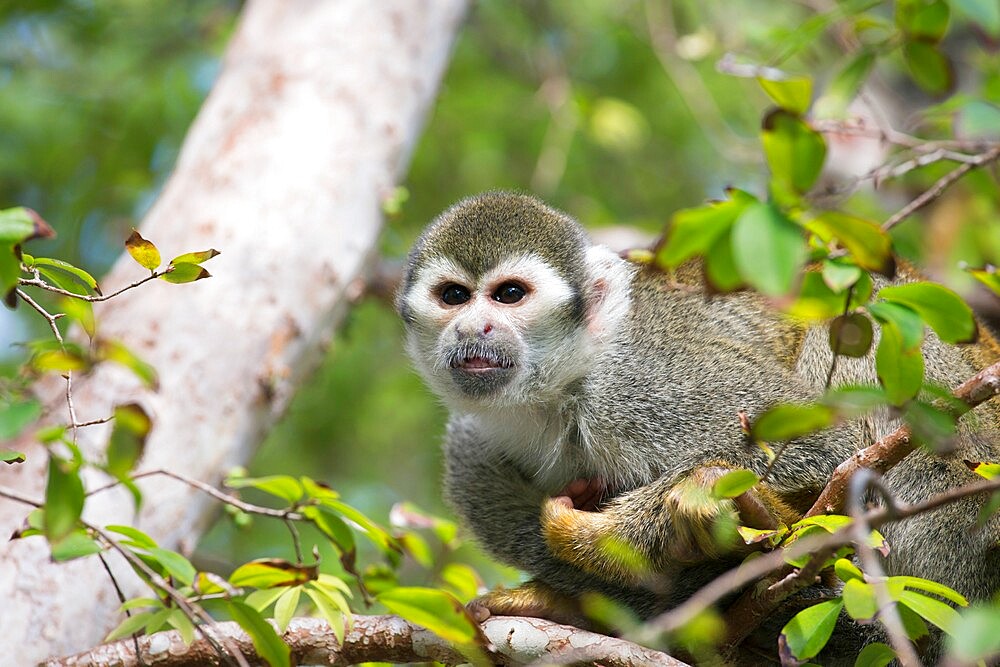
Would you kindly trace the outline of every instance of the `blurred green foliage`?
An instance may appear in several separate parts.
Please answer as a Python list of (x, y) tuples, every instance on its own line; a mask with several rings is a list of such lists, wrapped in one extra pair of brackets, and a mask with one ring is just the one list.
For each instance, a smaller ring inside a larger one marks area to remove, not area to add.
[[(592, 226), (626, 224), (657, 232), (674, 211), (720, 195), (730, 185), (762, 196), (769, 180), (757, 133), (769, 100), (753, 79), (730, 77), (716, 68), (725, 53), (813, 77), (822, 89), (850, 64), (858, 51), (884, 37), (893, 20), (891, 3), (782, 3), (779, 11), (765, 11), (753, 0), (652, 2), (597, 0), (522, 1), (482, 0), (473, 5), (405, 183), (411, 196), (389, 220), (382, 242), (385, 256), (400, 258), (427, 221), (456, 199), (489, 188), (532, 190)], [(35, 207), (59, 232), (59, 238), (35, 249), (101, 273), (120, 251), (122, 239), (150, 205), (172, 167), (185, 132), (220, 65), (219, 58), (240, 6), (235, 0), (64, 0), (21, 0), (0, 4), (0, 206)], [(406, 498), (432, 510), (440, 510), (438, 445), (445, 415), (411, 370), (400, 348), (401, 330), (388, 304), (369, 299), (354, 309), (330, 349), (327, 362), (306, 384), (251, 466), (252, 474), (307, 474), (327, 481), (358, 507), (381, 521), (393, 502)], [(993, 50), (999, 29), (988, 15), (971, 24), (984, 3), (959, 1), (942, 45), (960, 75), (961, 91), (941, 103), (913, 82), (900, 52), (879, 60), (872, 78), (876, 92), (893, 106), (899, 130), (929, 136), (996, 136), (1000, 129), (1000, 61)], [(967, 176), (925, 227), (911, 220), (894, 231), (898, 250), (915, 257), (934, 247), (927, 263), (952, 279), (957, 258), (976, 265), (1000, 260), (996, 181), (987, 173)], [(259, 522), (254, 533), (239, 532), (224, 519), (204, 538), (202, 558), (232, 562), (273, 553), (271, 540), (289, 549), (284, 528)], [(841, 206), (881, 221), (947, 171), (951, 166), (939, 164), (911, 172), (881, 192), (861, 191)], [(868, 28), (841, 19), (852, 10), (873, 5)]]

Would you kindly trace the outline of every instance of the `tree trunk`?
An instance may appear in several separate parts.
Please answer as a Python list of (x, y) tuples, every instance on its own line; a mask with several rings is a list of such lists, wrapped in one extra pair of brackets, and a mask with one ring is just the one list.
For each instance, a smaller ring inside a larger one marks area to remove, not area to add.
[[(123, 342), (160, 371), (160, 391), (149, 393), (127, 372), (107, 364), (88, 377), (73, 379), (78, 422), (109, 416), (114, 405), (137, 400), (153, 415), (154, 425), (140, 469), (169, 468), (215, 484), (231, 466), (244, 464), (285, 406), (304, 372), (314, 365), (361, 281), (381, 228), (381, 202), (402, 176), (448, 58), (451, 42), (465, 10), (465, 1), (255, 0), (247, 4), (226, 56), (224, 70), (189, 133), (170, 181), (141, 226), (141, 233), (159, 247), (165, 259), (190, 251), (218, 248), (223, 253), (207, 265), (213, 278), (184, 286), (152, 281), (97, 308), (99, 335)], [(38, 537), (7, 543), (0, 552), (1, 623), (6, 647), (2, 663), (22, 665), (91, 647), (119, 620), (115, 592), (96, 557), (64, 564), (49, 564), (47, 545)], [(85, 518), (96, 523), (137, 523), (168, 548), (190, 549), (208, 520), (211, 505), (198, 493), (169, 479), (143, 480), (146, 503), (139, 518), (134, 517), (128, 496), (113, 490), (88, 500)], [(0, 470), (3, 485), (40, 500), (44, 494), (45, 452), (37, 445), (24, 440), (14, 445), (28, 454), (28, 463)], [(41, 387), (49, 421), (67, 423), (65, 387), (61, 381)], [(107, 292), (143, 276), (145, 271), (124, 255), (101, 283)], [(111, 428), (106, 425), (80, 429), (80, 443), (89, 456), (100, 456)], [(0, 499), (0, 529), (8, 534), (20, 524), (28, 508)], [(89, 486), (106, 480), (93, 476)]]

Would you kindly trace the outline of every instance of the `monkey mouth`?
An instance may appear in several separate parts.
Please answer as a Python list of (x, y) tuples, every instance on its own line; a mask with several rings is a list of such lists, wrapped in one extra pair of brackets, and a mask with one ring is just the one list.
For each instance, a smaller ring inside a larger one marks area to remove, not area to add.
[(497, 370), (508, 369), (512, 367), (512, 363), (508, 360), (504, 359), (495, 359), (477, 355), (473, 356), (466, 356), (454, 359), (451, 363), (451, 368), (473, 373), (486, 373)]

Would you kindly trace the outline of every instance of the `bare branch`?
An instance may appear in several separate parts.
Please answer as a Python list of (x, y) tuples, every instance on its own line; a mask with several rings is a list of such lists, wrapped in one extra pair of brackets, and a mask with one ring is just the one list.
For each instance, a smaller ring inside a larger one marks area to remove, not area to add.
[[(373, 661), (402, 663), (436, 661), (452, 665), (466, 662), (466, 658), (448, 643), (430, 632), (394, 616), (357, 616), (341, 647), (326, 621), (314, 618), (296, 618), (291, 621), (282, 639), (292, 648), (292, 664), (349, 665)], [(497, 665), (526, 664), (543, 656), (547, 664), (565, 664), (562, 658), (571, 658), (574, 664), (593, 664), (597, 661), (609, 667), (685, 667), (683, 663), (664, 654), (621, 640), (538, 619), (505, 617), (492, 617), (483, 623), (483, 630), (495, 648), (490, 659)], [(148, 662), (167, 667), (190, 667), (214, 663), (217, 657), (204, 640), (199, 640), (186, 647), (177, 631), (167, 631), (139, 638), (139, 656)], [(138, 667), (140, 663), (130, 642), (123, 640), (71, 656), (45, 661), (41, 667)], [(248, 635), (233, 621), (211, 625), (212, 636), (238, 647), (250, 665), (259, 666), (265, 664), (255, 651)]]

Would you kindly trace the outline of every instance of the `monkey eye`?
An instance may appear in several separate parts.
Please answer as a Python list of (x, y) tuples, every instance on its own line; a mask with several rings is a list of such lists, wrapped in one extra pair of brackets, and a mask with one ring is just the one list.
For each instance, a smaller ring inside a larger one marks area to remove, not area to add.
[(443, 289), (441, 293), (441, 300), (448, 305), (459, 305), (467, 302), (470, 298), (470, 294), (467, 288), (457, 284), (448, 284)]
[(526, 296), (526, 289), (522, 286), (513, 282), (507, 282), (500, 285), (493, 294), (492, 298), (500, 303), (511, 304), (518, 302)]

